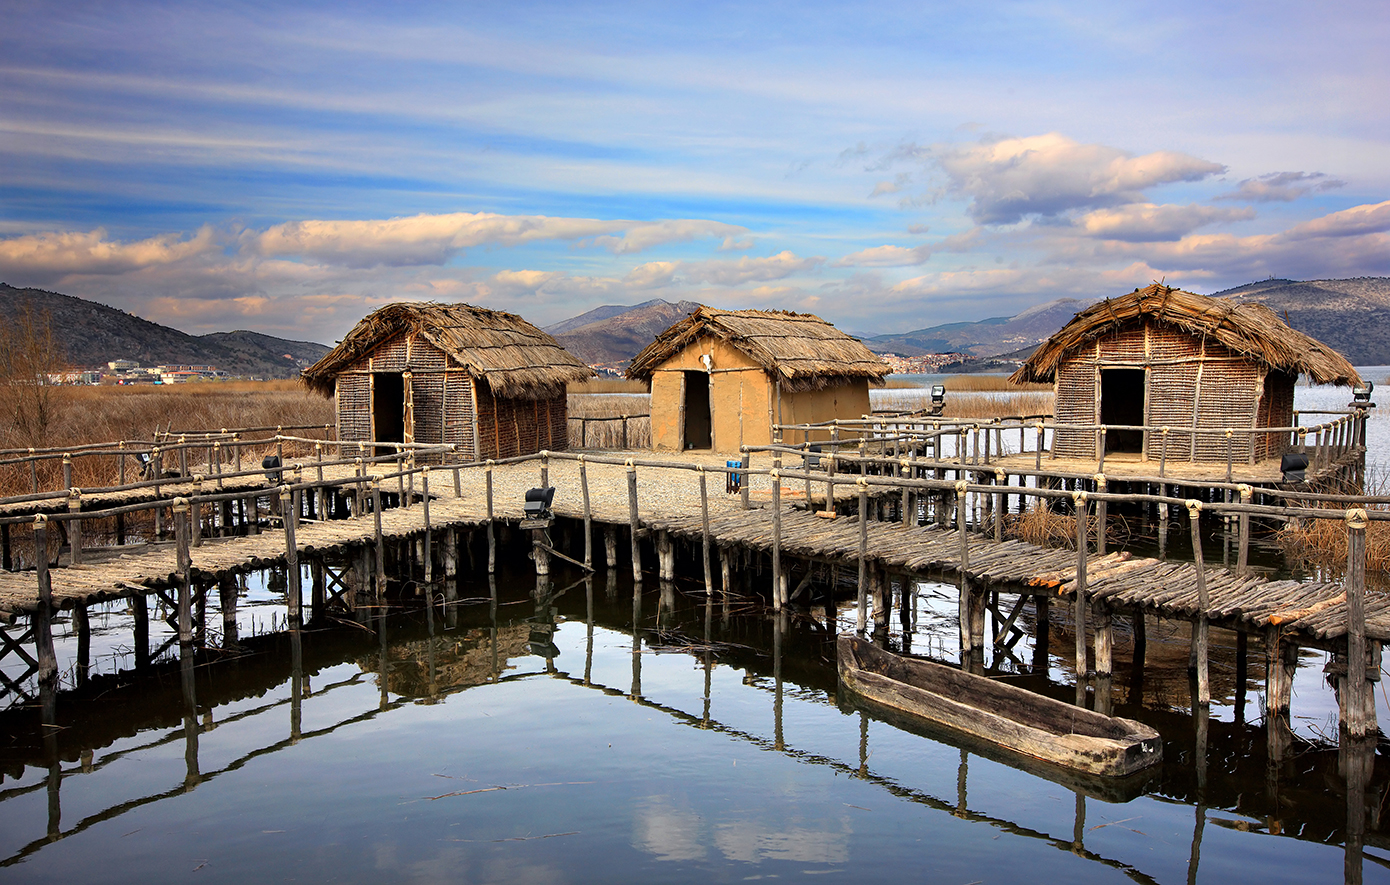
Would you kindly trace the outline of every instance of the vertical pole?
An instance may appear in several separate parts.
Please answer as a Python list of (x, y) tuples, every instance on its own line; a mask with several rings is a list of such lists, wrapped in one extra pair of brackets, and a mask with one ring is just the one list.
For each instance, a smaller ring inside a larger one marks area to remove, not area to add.
[[(425, 531), (423, 556), (424, 560), (424, 580), (427, 585), (433, 584), (432, 527), (430, 513), (429, 466), (425, 465), (420, 468), (421, 484), (422, 510)], [(427, 589), (427, 593), (434, 592)], [(429, 605), (433, 605), (432, 600)]]
[[(712, 568), (710, 558), (710, 526), (707, 491), (707, 476), (703, 465), (699, 465), (698, 469), (700, 488), (702, 524), (702, 564), (707, 598), (712, 596)], [(586, 543), (586, 565), (588, 564), (587, 545)]]
[(581, 486), (583, 506), (584, 534), (584, 565), (586, 569), (592, 570), (593, 537), (592, 532), (592, 514), (589, 487), (587, 477), (587, 467), (584, 454), (577, 455)]
[(751, 454), (745, 447), (742, 458), (742, 465), (740, 475), (740, 483), (741, 505), (744, 510), (749, 509), (750, 504), (749, 499), (750, 491), (749, 487), (750, 479), (749, 469), (751, 462)]
[(1075, 627), (1075, 662), (1078, 698), (1082, 694), (1087, 676), (1086, 637), (1087, 603), (1086, 597), (1088, 556), (1088, 511), (1087, 496), (1084, 491), (1072, 492), (1076, 519), (1076, 535), (1077, 559), (1075, 583), (1074, 615)]
[(1346, 719), (1344, 726), (1352, 738), (1359, 739), (1373, 733), (1374, 707), (1371, 699), (1369, 723), (1367, 714), (1369, 687), (1367, 680), (1365, 617), (1366, 532), (1369, 516), (1360, 508), (1347, 511), (1345, 518), (1348, 526), (1348, 548), (1346, 572), (1347, 641), (1347, 677), (1343, 692), (1345, 699)]
[(192, 587), (189, 514), (188, 499), (180, 498), (175, 500), (172, 506), (177, 552), (177, 564), (179, 577), (177, 618), (180, 645), (187, 645), (192, 643)]
[(302, 622), (302, 597), (301, 574), (298, 558), (296, 535), (296, 529), (299, 515), (300, 493), (297, 489), (292, 492), (289, 486), (280, 486), (279, 497), (284, 526), (285, 536), (286, 591), (288, 615), (295, 624)]
[(79, 515), (82, 505), (82, 490), (74, 487), (69, 487), (69, 494), (67, 507), (69, 514), (73, 514), (73, 518), (69, 519), (69, 539), (71, 563), (76, 564), (81, 563), (83, 546), (82, 531), (82, 522)]
[(374, 519), (375, 560), (374, 567), (374, 592), (378, 602), (384, 598), (386, 585), (384, 544), (381, 513), (382, 507), (381, 488), (382, 474), (373, 474), (371, 478), (371, 494)]
[(1200, 529), (1200, 502), (1190, 498), (1186, 503), (1190, 515), (1191, 535), (1198, 592), (1198, 611), (1194, 624), (1193, 649), (1195, 655), (1197, 695), (1194, 699), (1194, 705), (1208, 706), (1210, 702), (1210, 689), (1208, 659), (1208, 591), (1204, 568)]
[[(773, 584), (773, 601), (774, 611), (781, 611), (783, 600), (781, 556), (781, 495), (780, 470), (775, 467), (771, 472), (772, 488), (773, 529), (772, 550)], [(776, 458), (780, 463), (780, 455)]]
[[(1243, 575), (1248, 572), (1248, 560), (1250, 537), (1250, 514), (1243, 512), (1239, 516), (1239, 546), (1237, 564), (1237, 573)], [(1241, 504), (1248, 505), (1252, 502), (1253, 490), (1248, 484), (1240, 484), (1238, 487)]]
[(225, 572), (220, 574), (218, 579), (219, 601), (223, 624), (223, 649), (235, 648), (238, 641), (237, 612), (238, 590), (235, 578)]
[[(1103, 499), (1097, 499), (1095, 506), (1096, 512), (1097, 537), (1096, 542), (1096, 554), (1103, 557), (1106, 553), (1108, 520), (1107, 519), (1107, 502)], [(1093, 478), (1095, 485), (1095, 492), (1104, 493), (1107, 487), (1107, 479), (1103, 473), (1096, 473)]]
[(488, 574), (494, 574), (496, 570), (496, 544), (494, 522), (493, 469), (495, 462), (489, 458), (485, 465), (486, 491), (486, 505), (487, 517), (486, 530), (488, 553)]
[(968, 484), (967, 480), (957, 480), (955, 485), (956, 505), (956, 529), (958, 536), (960, 561), (958, 575), (958, 612), (962, 663), (969, 662), (974, 644), (973, 627), (975, 620), (973, 610), (973, 601), (968, 574), (969, 562), (969, 550), (967, 530)]
[(859, 542), (858, 552), (859, 568), (858, 590), (857, 631), (862, 635), (867, 629), (867, 517), (867, 479), (861, 475), (857, 480), (858, 492)]
[(35, 517), (34, 528), (36, 551), (35, 563), (38, 586), (38, 603), (33, 620), (34, 638), (39, 679), (41, 683), (52, 687), (57, 678), (56, 654), (53, 641), (51, 626), (54, 612), (47, 550), (48, 538), (48, 517), (42, 513)]
[(626, 464), (629, 510), (629, 518), (631, 541), (631, 556), (634, 581), (640, 584), (641, 580), (641, 562), (636, 468), (633, 459), (627, 459)]
[(72, 621), (77, 634), (76, 680), (79, 685), (86, 683), (90, 672), (90, 647), (91, 641), (88, 607), (84, 602), (74, 607)]

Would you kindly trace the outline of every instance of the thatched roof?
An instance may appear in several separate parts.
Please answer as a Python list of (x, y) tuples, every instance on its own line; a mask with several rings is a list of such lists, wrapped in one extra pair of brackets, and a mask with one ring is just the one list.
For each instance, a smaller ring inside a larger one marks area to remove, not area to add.
[(867, 379), (872, 383), (881, 383), (890, 368), (858, 340), (838, 330), (818, 316), (784, 311), (724, 310), (703, 306), (665, 330), (633, 359), (627, 373), (629, 378), (648, 381), (658, 366), (693, 342), (705, 336), (724, 340), (745, 354), (781, 383), (788, 392), (826, 388), (853, 379)]
[(543, 399), (564, 394), (567, 383), (592, 377), (593, 371), (558, 344), (555, 339), (518, 316), (461, 303), (455, 304), (404, 302), (385, 305), (360, 321), (336, 347), (301, 374), (308, 387), (328, 397), (334, 394), (336, 376), (368, 355), (378, 345), (402, 333), (413, 332), (440, 349), (476, 378), (485, 378), (495, 396), (512, 399)]
[(1012, 382), (1052, 382), (1062, 359), (1103, 335), (1122, 328), (1133, 328), (1145, 319), (1200, 337), (1211, 338), (1236, 353), (1289, 375), (1306, 375), (1318, 384), (1360, 385), (1360, 378), (1350, 363), (1336, 351), (1305, 334), (1291, 329), (1272, 309), (1260, 304), (1231, 302), (1155, 284), (1118, 298), (1106, 299), (1076, 314), (1072, 321), (1041, 345), (1011, 378)]

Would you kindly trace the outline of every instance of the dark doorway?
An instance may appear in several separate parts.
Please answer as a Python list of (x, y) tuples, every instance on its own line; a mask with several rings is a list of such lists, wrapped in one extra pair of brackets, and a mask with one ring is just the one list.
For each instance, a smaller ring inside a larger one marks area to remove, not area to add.
[(684, 448), (689, 449), (708, 449), (712, 447), (712, 423), (709, 393), (709, 374), (702, 372), (687, 370), (684, 374)]
[[(1145, 369), (1101, 369), (1101, 384), (1100, 423), (1107, 425), (1143, 425), (1145, 417)], [(1106, 451), (1112, 453), (1143, 453), (1143, 430), (1109, 430), (1106, 435)]]
[[(373, 373), (373, 437), (376, 442), (404, 442), (404, 381), (402, 373)], [(394, 448), (378, 450), (378, 455), (394, 453)]]

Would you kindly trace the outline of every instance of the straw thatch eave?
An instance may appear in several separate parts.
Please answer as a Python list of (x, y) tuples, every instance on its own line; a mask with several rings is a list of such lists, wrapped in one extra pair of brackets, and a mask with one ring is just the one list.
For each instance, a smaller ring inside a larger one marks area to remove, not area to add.
[(649, 381), (658, 367), (702, 337), (719, 339), (738, 349), (780, 383), (784, 391), (818, 390), (861, 379), (878, 386), (891, 369), (860, 342), (817, 316), (784, 311), (724, 310), (702, 306), (688, 317), (676, 323), (661, 333), (631, 361), (627, 375), (635, 380)]
[(472, 377), (485, 380), (495, 396), (510, 399), (548, 399), (565, 394), (567, 384), (593, 376), (593, 371), (558, 344), (553, 337), (516, 315), (463, 304), (442, 304), (430, 302), (402, 302), (384, 306), (363, 319), (335, 348), (302, 373), (302, 380), (310, 389), (329, 397), (334, 394), (336, 377), (371, 354), (380, 345), (401, 334), (416, 334), (440, 350)]
[(1231, 351), (1272, 369), (1296, 376), (1301, 374), (1320, 384), (1358, 385), (1362, 382), (1353, 366), (1339, 353), (1307, 335), (1290, 328), (1272, 309), (1260, 304), (1231, 302), (1155, 284), (1118, 298), (1104, 300), (1076, 314), (1072, 321), (1041, 345), (1010, 379), (1016, 383), (1034, 382), (1051, 383), (1065, 358), (1107, 333), (1140, 325), (1146, 321), (1217, 341)]

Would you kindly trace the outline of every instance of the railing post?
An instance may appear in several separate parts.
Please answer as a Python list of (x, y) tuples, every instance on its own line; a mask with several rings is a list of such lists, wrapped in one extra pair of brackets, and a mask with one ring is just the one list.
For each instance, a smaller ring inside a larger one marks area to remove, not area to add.
[(1364, 509), (1349, 509), (1345, 516), (1348, 528), (1348, 556), (1346, 570), (1347, 641), (1347, 680), (1344, 687), (1346, 719), (1344, 725), (1352, 738), (1363, 738), (1375, 733), (1375, 707), (1367, 677), (1367, 659), (1365, 621), (1366, 532), (1369, 518)]
[(57, 675), (56, 656), (51, 629), (51, 625), (54, 612), (47, 550), (48, 536), (48, 516), (39, 513), (35, 518), (33, 531), (36, 551), (35, 561), (38, 586), (38, 603), (33, 622), (38, 675), (41, 683), (55, 681)]
[(70, 487), (67, 505), (68, 512), (74, 516), (69, 521), (69, 539), (71, 563), (76, 564), (81, 563), (83, 544), (82, 522), (80, 515), (82, 504), (82, 489)]
[(1192, 542), (1198, 592), (1198, 611), (1194, 621), (1193, 650), (1196, 668), (1197, 695), (1194, 699), (1194, 706), (1207, 706), (1210, 702), (1210, 690), (1208, 656), (1208, 608), (1209, 604), (1200, 531), (1200, 520), (1201, 502), (1190, 498), (1186, 503), (1190, 516)]
[[(1102, 498), (1096, 498), (1096, 519), (1097, 529), (1096, 552), (1099, 557), (1106, 554), (1107, 543), (1108, 513), (1107, 502)], [(1107, 479), (1104, 473), (1098, 473), (1093, 476), (1096, 492), (1103, 493), (1107, 490)]]
[(286, 589), (288, 616), (297, 623), (302, 620), (302, 586), (297, 549), (296, 530), (299, 516), (300, 492), (296, 490), (292, 492), (290, 486), (282, 485), (279, 490), (280, 507), (285, 534)]
[(749, 469), (751, 464), (751, 453), (744, 447), (740, 477), (740, 485), (741, 505), (743, 510), (749, 509), (750, 503), (750, 491), (749, 486), (751, 478), (749, 473)]
[(625, 463), (627, 478), (632, 565), (634, 582), (641, 584), (641, 563), (639, 514), (638, 507), (638, 495), (636, 469), (633, 459), (629, 458)]

